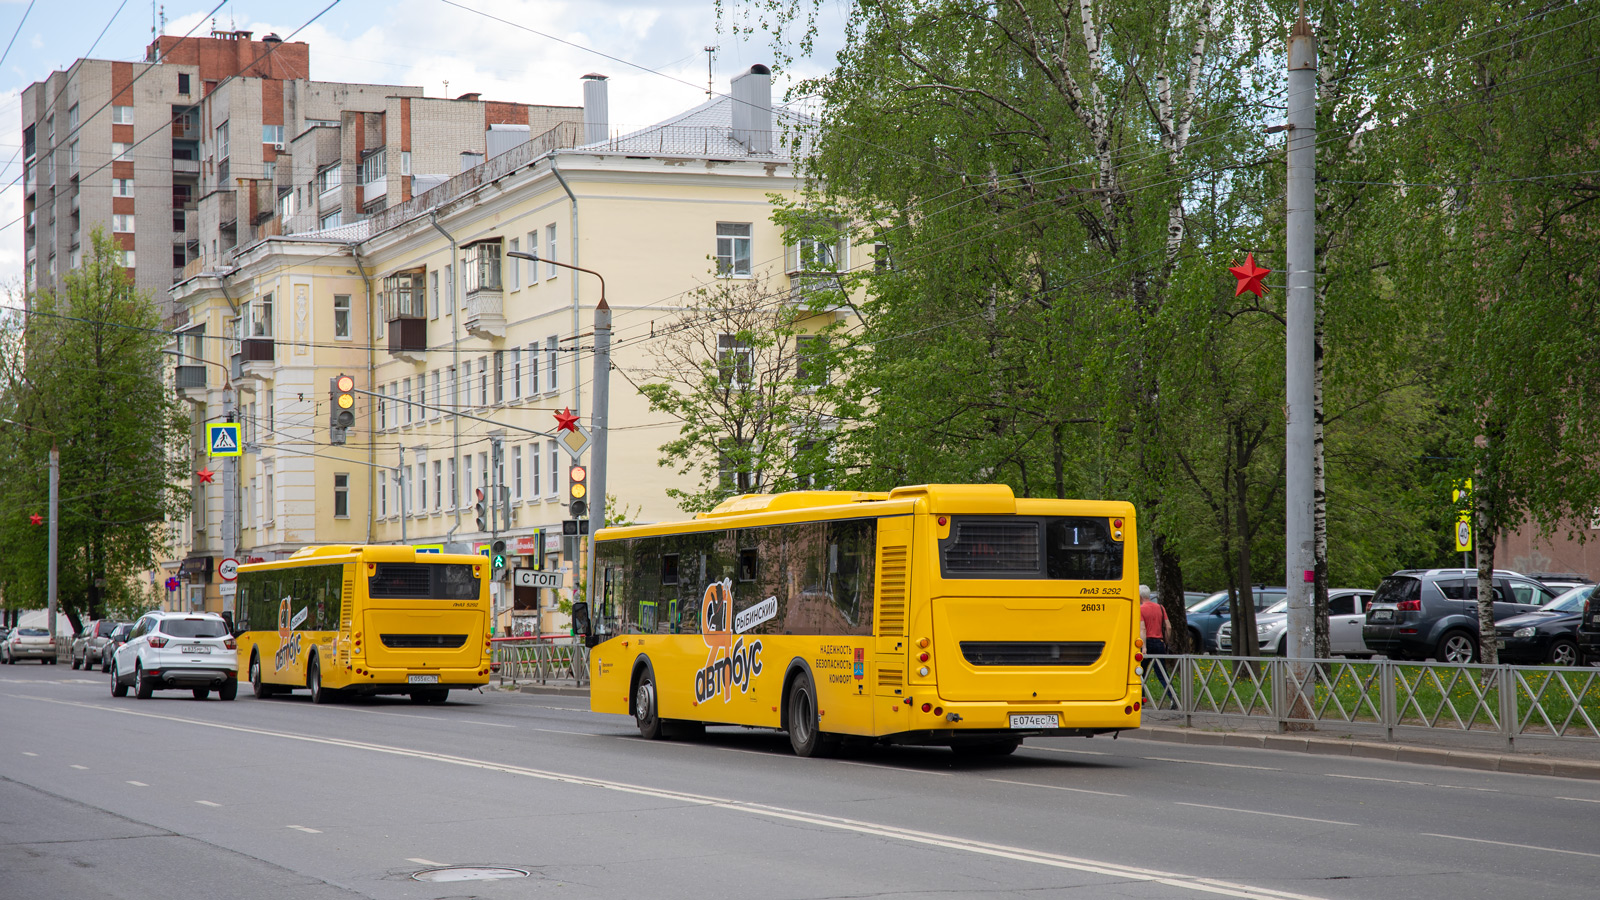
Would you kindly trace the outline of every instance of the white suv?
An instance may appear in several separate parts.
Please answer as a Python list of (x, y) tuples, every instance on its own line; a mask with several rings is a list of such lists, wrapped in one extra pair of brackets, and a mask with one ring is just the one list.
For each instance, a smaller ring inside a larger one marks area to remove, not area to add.
[(134, 687), (138, 698), (147, 699), (158, 689), (191, 689), (195, 699), (205, 699), (213, 688), (221, 700), (234, 700), (237, 692), (237, 662), (235, 642), (224, 619), (213, 613), (150, 612), (141, 617), (129, 632), (128, 640), (114, 651), (110, 673), (111, 694), (115, 697), (126, 696), (130, 686)]

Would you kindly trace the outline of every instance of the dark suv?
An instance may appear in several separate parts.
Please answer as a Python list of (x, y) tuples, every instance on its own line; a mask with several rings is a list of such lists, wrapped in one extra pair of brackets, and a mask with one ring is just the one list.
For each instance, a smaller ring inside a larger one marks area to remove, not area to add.
[[(1392, 659), (1435, 659), (1441, 662), (1464, 663), (1478, 660), (1477, 570), (1461, 569), (1433, 569), (1429, 570), (1403, 570), (1385, 578), (1374, 595), (1361, 633), (1368, 649)], [(1545, 585), (1511, 571), (1495, 570), (1493, 616), (1496, 621), (1538, 609), (1556, 596)]]

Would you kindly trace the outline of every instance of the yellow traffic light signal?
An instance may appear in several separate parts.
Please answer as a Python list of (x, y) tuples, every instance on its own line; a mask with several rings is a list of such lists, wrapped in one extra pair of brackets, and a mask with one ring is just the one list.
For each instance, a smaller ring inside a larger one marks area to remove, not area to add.
[(586, 518), (587, 513), (587, 471), (585, 466), (572, 464), (569, 468), (569, 510), (572, 517), (576, 519)]
[(354, 385), (354, 377), (344, 374), (340, 374), (331, 379), (330, 443), (340, 446), (346, 442), (346, 431), (354, 425), (355, 419), (353, 408), (355, 404)]

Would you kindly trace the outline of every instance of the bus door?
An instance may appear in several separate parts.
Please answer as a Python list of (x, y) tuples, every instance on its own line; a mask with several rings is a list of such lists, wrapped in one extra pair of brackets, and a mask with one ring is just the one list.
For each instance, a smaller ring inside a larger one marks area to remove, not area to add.
[(874, 722), (879, 733), (907, 730), (911, 707), (904, 702), (911, 697), (907, 669), (911, 637), (907, 634), (911, 610), (911, 578), (913, 555), (913, 515), (882, 517), (878, 520), (874, 630), (875, 649), (872, 675), (875, 688)]

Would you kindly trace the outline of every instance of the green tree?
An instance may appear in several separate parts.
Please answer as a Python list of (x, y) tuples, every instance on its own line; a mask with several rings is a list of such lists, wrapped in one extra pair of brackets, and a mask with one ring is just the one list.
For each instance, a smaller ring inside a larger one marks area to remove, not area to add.
[(119, 247), (97, 228), (84, 267), (67, 274), (63, 293), (33, 295), (21, 332), (8, 336), (0, 394), (5, 416), (27, 427), (0, 426), (0, 464), (8, 475), (0, 483), (0, 540), (8, 550), (0, 556), (0, 584), (10, 607), (36, 608), (46, 601), (47, 529), (29, 524), (28, 513), (45, 514), (47, 503), (47, 459), (52, 444), (60, 450), (59, 604), (76, 629), (86, 619), (104, 616), (106, 599), (116, 599), (120, 609), (137, 589), (134, 576), (155, 566), (165, 546), (167, 519), (181, 512), (187, 495), (172, 488), (185, 472), (183, 447), (187, 437), (175, 400), (163, 381), (165, 333), (153, 300), (136, 292), (121, 264)]

